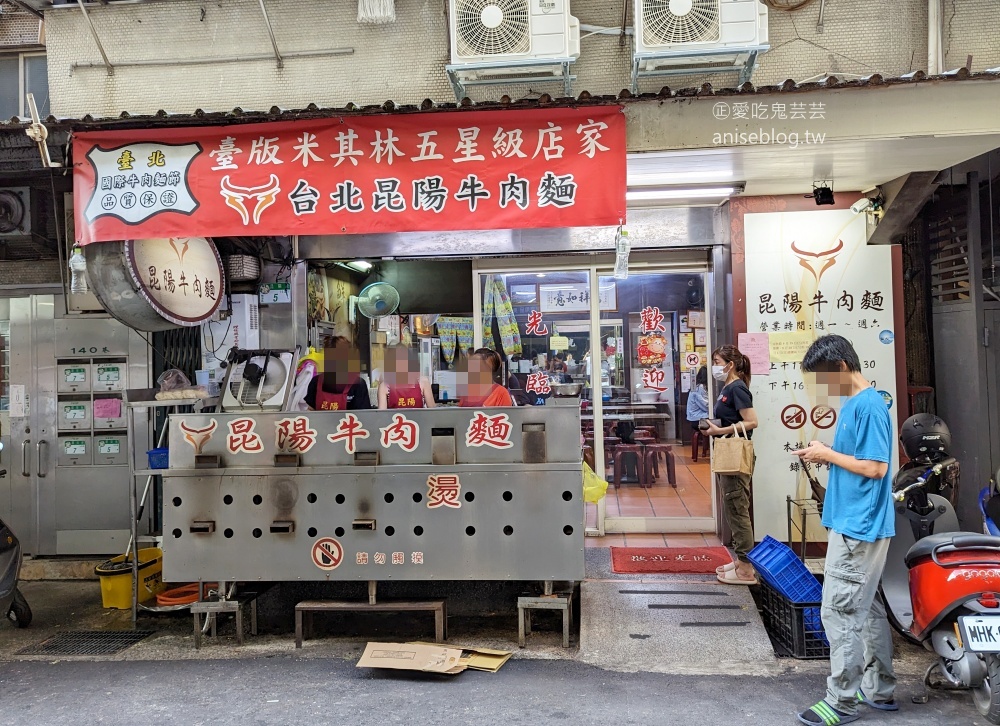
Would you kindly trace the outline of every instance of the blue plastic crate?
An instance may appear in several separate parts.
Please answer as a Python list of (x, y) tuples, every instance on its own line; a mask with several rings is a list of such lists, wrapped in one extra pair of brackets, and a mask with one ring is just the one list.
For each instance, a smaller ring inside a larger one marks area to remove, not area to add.
[(822, 586), (814, 575), (810, 572), (789, 547), (769, 536), (765, 536), (764, 540), (746, 555), (761, 577), (792, 603), (814, 603), (822, 600)]
[(1000, 536), (1000, 529), (988, 515), (985, 508), (987, 501), (991, 498), (990, 487), (986, 487), (981, 490), (979, 497), (979, 504), (984, 522), (984, 533), (993, 536)]
[(148, 460), (150, 469), (167, 469), (169, 465), (168, 458), (168, 448), (157, 448), (147, 452)]
[(786, 655), (801, 659), (829, 658), (830, 645), (823, 628), (820, 603), (816, 602), (801, 604), (792, 603), (764, 580), (759, 587), (755, 596), (761, 611), (761, 617), (779, 655)]

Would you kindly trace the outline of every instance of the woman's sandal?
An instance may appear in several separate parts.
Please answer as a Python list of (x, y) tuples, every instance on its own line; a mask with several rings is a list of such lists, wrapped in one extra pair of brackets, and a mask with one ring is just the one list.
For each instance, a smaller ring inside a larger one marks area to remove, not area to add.
[(733, 585), (757, 585), (758, 582), (755, 576), (747, 579), (739, 577), (735, 569), (729, 570), (723, 574), (717, 575), (717, 579), (724, 584)]
[(716, 570), (717, 575), (722, 575), (728, 571), (732, 571), (736, 569), (737, 565), (736, 561), (732, 561), (715, 569)]

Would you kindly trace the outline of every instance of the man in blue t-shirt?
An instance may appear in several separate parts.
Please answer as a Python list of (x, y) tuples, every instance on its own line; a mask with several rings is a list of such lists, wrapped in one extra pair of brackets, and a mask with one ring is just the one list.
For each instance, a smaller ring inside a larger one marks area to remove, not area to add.
[(825, 699), (797, 715), (801, 722), (817, 726), (832, 726), (857, 720), (859, 702), (882, 711), (897, 711), (894, 695), (896, 679), (892, 664), (892, 642), (883, 602), (877, 592), (894, 526), (894, 515), (889, 467), (894, 439), (890, 414), (883, 400), (862, 375), (859, 358), (851, 343), (841, 336), (828, 335), (815, 340), (802, 361), (802, 370), (814, 379), (819, 394), (847, 398), (841, 408), (832, 447), (814, 440), (805, 448), (794, 452), (804, 463), (831, 465), (823, 511), (823, 525), (830, 529), (823, 587), (822, 619), (831, 650), (831, 670)]

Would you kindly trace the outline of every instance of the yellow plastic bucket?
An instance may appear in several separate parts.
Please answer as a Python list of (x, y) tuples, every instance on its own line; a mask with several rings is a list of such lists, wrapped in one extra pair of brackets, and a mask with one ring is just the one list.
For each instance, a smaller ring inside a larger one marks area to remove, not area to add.
[[(103, 608), (130, 609), (132, 597), (132, 574), (131, 559), (126, 564), (126, 555), (120, 555), (104, 562), (95, 568), (95, 572), (100, 578)], [(144, 602), (152, 598), (165, 588), (162, 578), (162, 549), (153, 547), (138, 550), (139, 574), (138, 602)]]

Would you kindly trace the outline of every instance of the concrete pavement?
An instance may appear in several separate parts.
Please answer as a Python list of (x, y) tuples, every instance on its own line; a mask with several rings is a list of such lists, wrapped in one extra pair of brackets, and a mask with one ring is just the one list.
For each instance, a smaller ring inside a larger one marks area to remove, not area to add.
[[(720, 676), (709, 677), (610, 672), (572, 661), (511, 661), (495, 674), (467, 671), (454, 677), (357, 669), (351, 660), (278, 657), (234, 661), (26, 662), (0, 663), (0, 725), (22, 726), (89, 725), (124, 726), (273, 725), (318, 726), (323, 725), (380, 726), (403, 724), (419, 726), (520, 725), (708, 726), (716, 723), (737, 726), (795, 726), (795, 710), (810, 704), (823, 694), (823, 674), (790, 672), (774, 677)], [(861, 724), (894, 726), (986, 724), (976, 718), (969, 694), (934, 693), (926, 706), (909, 703), (917, 688), (914, 678), (904, 679), (899, 690), (903, 710), (892, 715), (866, 711)]]

